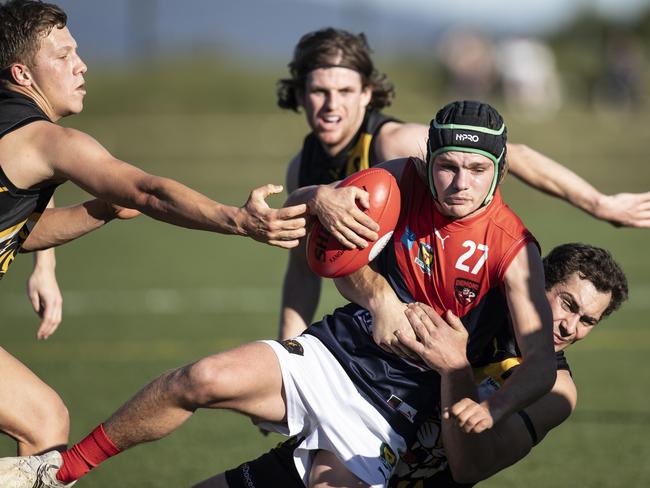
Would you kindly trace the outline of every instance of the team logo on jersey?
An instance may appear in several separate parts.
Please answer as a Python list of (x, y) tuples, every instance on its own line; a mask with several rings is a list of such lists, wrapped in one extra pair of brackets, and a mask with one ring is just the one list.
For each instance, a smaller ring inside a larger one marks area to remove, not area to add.
[(451, 236), (449, 234), (443, 237), (439, 231), (440, 230), (434, 229), (434, 233), (437, 239), (439, 239), (443, 250), (445, 249), (445, 240)]
[(391, 473), (396, 464), (397, 460), (397, 456), (388, 444), (382, 443), (380, 447), (380, 459), (385, 468)]
[(301, 344), (297, 341), (292, 339), (280, 341), (278, 342), (291, 354), (302, 356), (304, 355), (304, 350)]
[(403, 245), (410, 251), (412, 247), (416, 240), (416, 236), (414, 232), (410, 230), (411, 229), (407, 226), (403, 234), (400, 239)]
[(417, 432), (416, 439), (404, 453), (400, 453), (400, 459), (393, 475), (397, 482), (394, 486), (423, 486), (424, 480), (433, 476), (447, 467), (447, 458), (441, 439), (440, 416), (438, 411), (433, 417), (426, 419)]
[(459, 303), (464, 306), (468, 305), (474, 302), (479, 292), (480, 287), (479, 283), (467, 279), (461, 278), (457, 278), (455, 281), (455, 295)]
[(428, 244), (420, 241), (419, 246), (418, 255), (415, 259), (415, 263), (419, 266), (424, 273), (430, 275), (431, 273), (431, 266), (433, 259), (433, 251), (432, 247)]

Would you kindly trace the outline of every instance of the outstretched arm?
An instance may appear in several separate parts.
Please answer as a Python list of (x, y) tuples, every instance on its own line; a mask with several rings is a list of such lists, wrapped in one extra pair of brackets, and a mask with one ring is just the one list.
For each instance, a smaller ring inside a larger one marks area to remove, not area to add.
[(508, 160), (510, 172), (527, 184), (548, 194), (565, 200), (596, 218), (610, 222), (612, 225), (643, 228), (650, 228), (650, 192), (640, 193), (622, 193), (610, 195), (603, 194), (582, 178), (567, 168), (548, 157), (522, 144), (508, 144)]
[(264, 202), (267, 196), (282, 191), (282, 186), (268, 185), (253, 190), (247, 202), (240, 208), (221, 204), (173, 180), (149, 174), (138, 168), (115, 158), (93, 138), (81, 132), (44, 123), (39, 133), (41, 152), (47, 160), (54, 179), (69, 179), (98, 198), (124, 207), (136, 209), (158, 220), (185, 227), (222, 233), (248, 236), (256, 240), (286, 248), (295, 247), (305, 231), (305, 205), (273, 210)]

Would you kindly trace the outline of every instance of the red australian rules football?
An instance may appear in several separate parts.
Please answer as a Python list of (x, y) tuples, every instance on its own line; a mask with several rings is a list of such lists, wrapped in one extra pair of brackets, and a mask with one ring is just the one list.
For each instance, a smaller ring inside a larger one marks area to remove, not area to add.
[(356, 271), (374, 259), (390, 240), (400, 212), (400, 191), (396, 180), (387, 170), (380, 168), (370, 168), (353, 174), (342, 181), (336, 187), (355, 186), (363, 189), (369, 193), (370, 207), (364, 211), (369, 216), (379, 225), (378, 237), (377, 241), (372, 242), (364, 249), (348, 249), (340, 243), (317, 220), (313, 225), (308, 237), (307, 248), (307, 259), (310, 269), (315, 273), (323, 277), (334, 278), (344, 276)]

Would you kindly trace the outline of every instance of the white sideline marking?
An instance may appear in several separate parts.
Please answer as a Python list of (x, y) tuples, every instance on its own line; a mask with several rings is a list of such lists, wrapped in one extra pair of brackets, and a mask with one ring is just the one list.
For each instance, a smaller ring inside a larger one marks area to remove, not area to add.
[[(194, 312), (203, 313), (245, 312), (260, 313), (279, 310), (281, 291), (280, 287), (264, 287), (228, 288), (214, 287), (186, 289), (162, 288), (122, 290), (62, 290), (65, 315), (79, 316), (95, 314), (116, 315), (153, 314), (170, 315)], [(0, 309), (5, 316), (30, 316), (34, 313), (28, 301), (26, 293), (0, 293)], [(630, 300), (623, 304), (622, 310), (650, 310), (650, 284), (632, 285), (630, 287)], [(322, 300), (329, 298), (327, 290), (323, 290)], [(335, 291), (333, 297), (339, 298)]]
[[(280, 301), (280, 287), (275, 287), (234, 288), (212, 288), (178, 289), (167, 288), (120, 290), (62, 290), (64, 305), (64, 314), (70, 316), (94, 314), (119, 315), (129, 315), (146, 313), (153, 314), (180, 314), (194, 312), (212, 313), (235, 312), (265, 312), (278, 309)], [(17, 293), (0, 294), (0, 309), (5, 315), (14, 316), (34, 315), (26, 295)]]

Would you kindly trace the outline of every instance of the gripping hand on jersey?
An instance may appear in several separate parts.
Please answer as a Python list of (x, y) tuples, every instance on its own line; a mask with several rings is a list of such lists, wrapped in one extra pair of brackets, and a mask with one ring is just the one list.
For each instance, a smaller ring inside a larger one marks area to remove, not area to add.
[(444, 319), (431, 307), (422, 303), (408, 304), (405, 314), (415, 335), (405, 334), (400, 330), (394, 332), (402, 346), (420, 358), (431, 368), (442, 374), (447, 371), (465, 368), (469, 365), (466, 355), (468, 336), (467, 331), (458, 317), (448, 310)]
[[(458, 317), (448, 310), (445, 314), (444, 318), (437, 314), (430, 306), (420, 303), (410, 304), (405, 313), (415, 333), (417, 340), (399, 333), (398, 337), (401, 343), (419, 356), (430, 367), (443, 375), (471, 367), (466, 355), (468, 336), (467, 331)], [(491, 428), (494, 424), (494, 420), (487, 406), (483, 403), (479, 403), (470, 398), (463, 398), (443, 411), (443, 419), (455, 419), (459, 428), (466, 433), (479, 433)]]
[(367, 215), (362, 211), (370, 206), (368, 193), (360, 188), (353, 186), (335, 188), (326, 185), (319, 187), (309, 205), (310, 212), (318, 218), (325, 229), (333, 235), (341, 244), (350, 249), (367, 247), (369, 241), (375, 241), (378, 237), (379, 226)]

